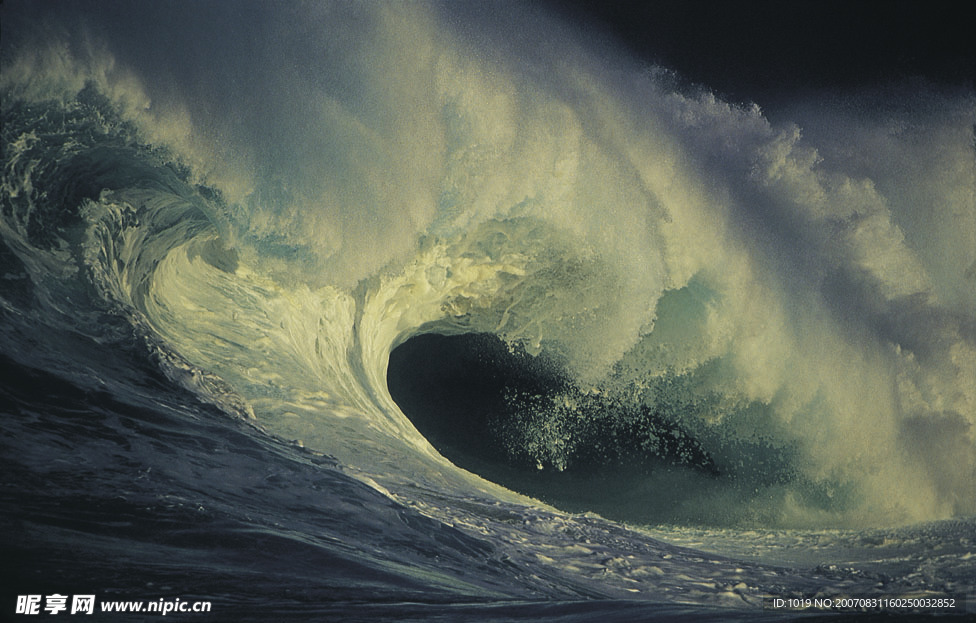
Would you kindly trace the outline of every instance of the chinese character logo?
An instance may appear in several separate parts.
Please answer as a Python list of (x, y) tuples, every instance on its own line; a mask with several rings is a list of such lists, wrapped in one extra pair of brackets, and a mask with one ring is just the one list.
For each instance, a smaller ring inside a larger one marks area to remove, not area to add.
[(42, 597), (41, 595), (18, 595), (17, 599), (16, 612), (18, 614), (38, 614), (40, 609), (40, 605)]

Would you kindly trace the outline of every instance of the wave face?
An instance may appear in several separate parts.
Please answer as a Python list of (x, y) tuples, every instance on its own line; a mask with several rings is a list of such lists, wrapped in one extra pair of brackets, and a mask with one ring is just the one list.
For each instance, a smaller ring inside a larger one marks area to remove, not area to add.
[[(305, 602), (425, 602), (647, 597), (662, 602), (753, 609), (770, 591), (814, 591), (841, 581), (853, 592), (884, 582), (886, 590), (957, 590), (973, 585), (965, 534), (976, 512), (976, 103), (973, 93), (914, 83), (784, 107), (795, 119), (774, 122), (756, 105), (733, 105), (663, 69), (643, 67), (614, 51), (586, 49), (555, 21), (541, 38), (522, 28), (536, 13), (503, 18), (468, 7), (387, 3), (257, 6), (217, 3), (177, 13), (168, 5), (118, 6), (96, 15), (81, 5), (11, 8), (2, 73), (3, 154), (0, 305), (4, 376), (4, 456), (20, 553), (110, 551), (125, 546), (135, 575), (184, 586), (139, 556), (155, 547), (180, 560), (187, 577), (212, 573), (204, 591), (225, 595), (244, 572), (258, 574), (258, 596), (331, 578), (328, 591), (305, 589)], [(879, 568), (783, 573), (783, 549), (815, 537), (829, 543), (825, 557), (862, 546)], [(706, 558), (758, 532), (774, 536), (748, 554)], [(932, 541), (948, 548), (934, 575), (918, 579)], [(91, 581), (133, 592), (106, 564)], [(255, 546), (295, 556), (291, 568)], [(76, 583), (62, 570), (44, 582)]]

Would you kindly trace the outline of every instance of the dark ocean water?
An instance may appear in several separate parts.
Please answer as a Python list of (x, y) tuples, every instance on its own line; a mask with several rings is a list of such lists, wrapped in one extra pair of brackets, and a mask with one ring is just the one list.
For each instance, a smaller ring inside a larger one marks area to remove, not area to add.
[[(962, 75), (971, 59), (946, 25), (945, 41), (862, 80), (821, 67), (801, 89), (743, 75), (749, 57), (740, 41), (703, 17), (698, 40), (735, 51), (713, 89), (697, 84), (722, 64), (707, 65), (703, 48), (687, 53), (686, 74), (660, 64), (681, 62), (670, 36), (646, 6), (626, 11), (577, 4), (7, 3), (2, 8), (2, 185), (0, 185), (0, 482), (3, 617), (27, 618), (27, 596), (38, 596), (41, 619), (52, 596), (96, 596), (93, 620), (146, 620), (161, 615), (102, 611), (104, 603), (210, 603), (208, 613), (168, 613), (177, 620), (609, 621), (971, 616), (976, 603), (976, 95)], [(776, 10), (743, 31), (785, 47)], [(694, 20), (684, 9), (662, 4), (659, 17), (690, 33)], [(900, 6), (887, 20), (901, 32), (915, 5)], [(861, 12), (850, 23), (887, 49)], [(775, 599), (820, 599), (817, 607), (789, 609)], [(810, 53), (832, 64), (842, 52)], [(773, 82), (788, 63), (770, 62)], [(651, 20), (643, 40), (633, 21)], [(807, 19), (830, 31), (821, 13)]]

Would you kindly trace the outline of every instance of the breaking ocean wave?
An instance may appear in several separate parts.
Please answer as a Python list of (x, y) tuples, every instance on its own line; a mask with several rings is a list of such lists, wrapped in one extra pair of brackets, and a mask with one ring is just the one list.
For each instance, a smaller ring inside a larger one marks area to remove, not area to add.
[(423, 618), (588, 620), (595, 613), (623, 620), (681, 615), (752, 618), (769, 596), (963, 596), (972, 593), (976, 466), (976, 106), (972, 92), (916, 83), (866, 90), (818, 107), (797, 102), (795, 121), (771, 121), (758, 105), (730, 103), (668, 71), (579, 43), (555, 21), (543, 37), (505, 35), (516, 21), (448, 4), (346, 3), (252, 7), (260, 19), (229, 4), (199, 5), (176, 15), (165, 6), (129, 6), (64, 27), (48, 14), (5, 46), (2, 77), (3, 157), (0, 290), (5, 528), (23, 591), (204, 595), (236, 617)]

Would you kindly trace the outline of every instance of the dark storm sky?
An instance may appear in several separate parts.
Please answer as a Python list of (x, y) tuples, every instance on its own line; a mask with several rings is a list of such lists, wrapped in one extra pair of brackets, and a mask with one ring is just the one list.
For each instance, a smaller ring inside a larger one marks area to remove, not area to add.
[(715, 0), (541, 0), (572, 21), (586, 28), (604, 29), (643, 60), (676, 69), (693, 82), (702, 83), (735, 100), (760, 100), (778, 93), (837, 87), (846, 88), (890, 82), (922, 76), (937, 84), (972, 86), (976, 70), (976, 36), (968, 3), (957, 0), (752, 0), (741, 2)]

